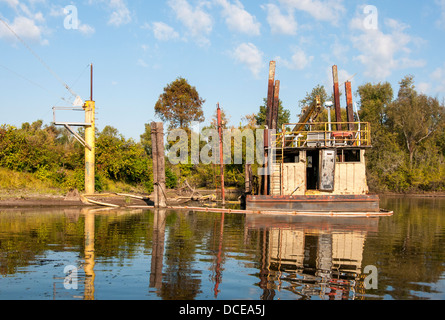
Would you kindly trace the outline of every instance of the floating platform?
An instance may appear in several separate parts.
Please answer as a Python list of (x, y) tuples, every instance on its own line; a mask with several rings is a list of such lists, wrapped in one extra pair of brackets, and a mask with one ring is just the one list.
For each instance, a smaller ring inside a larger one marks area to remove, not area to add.
[(156, 208), (153, 206), (128, 206), (127, 209), (157, 209), (164, 210), (168, 209), (171, 210), (201, 212), (217, 213), (238, 214), (245, 214), (249, 216), (273, 216), (278, 217), (282, 216), (321, 217), (327, 217), (350, 218), (358, 217), (365, 218), (372, 218), (386, 216), (393, 216), (393, 211), (380, 210), (377, 212), (350, 212), (328, 211), (324, 212), (296, 211), (287, 211), (265, 210), (246, 210), (234, 209), (220, 208), (208, 207), (168, 206), (165, 208)]
[(386, 211), (379, 208), (380, 200), (378, 195), (310, 195), (280, 196), (248, 195), (246, 199), (246, 211), (259, 211), (266, 212), (270, 211), (303, 215), (346, 216), (371, 216), (392, 215), (392, 212)]

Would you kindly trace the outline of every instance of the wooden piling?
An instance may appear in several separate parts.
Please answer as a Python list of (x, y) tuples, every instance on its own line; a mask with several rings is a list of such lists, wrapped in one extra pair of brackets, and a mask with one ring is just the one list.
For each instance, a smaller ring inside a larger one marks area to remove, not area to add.
[(154, 202), (156, 208), (164, 208), (167, 206), (166, 199), (165, 158), (164, 141), (164, 131), (162, 122), (158, 123), (154, 122), (151, 125), (152, 148), (153, 164), (153, 173), (154, 195)]

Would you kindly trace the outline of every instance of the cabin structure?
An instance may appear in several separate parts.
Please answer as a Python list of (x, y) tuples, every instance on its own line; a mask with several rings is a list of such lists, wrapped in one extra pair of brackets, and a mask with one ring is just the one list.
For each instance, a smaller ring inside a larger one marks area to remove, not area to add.
[[(271, 88), (277, 89), (277, 83), (273, 79), (269, 79), (268, 118), (267, 122), (269, 130), (265, 145), (266, 162), (264, 167), (266, 174), (258, 178), (260, 186), (256, 192), (246, 184), (246, 209), (276, 210), (292, 212), (335, 213), (375, 213), (380, 211), (378, 195), (370, 195), (366, 175), (366, 151), (372, 147), (371, 140), (371, 129), (369, 123), (359, 121), (358, 114), (354, 114), (352, 98), (351, 83), (345, 83), (347, 120), (342, 121), (338, 85), (337, 66), (333, 66), (334, 83), (334, 102), (321, 105), (319, 96), (313, 105), (308, 107), (302, 112), (299, 123), (289, 124), (283, 124), (281, 128), (277, 127), (277, 94)], [(317, 122), (316, 119), (324, 108), (328, 109), (328, 122)], [(271, 63), (270, 78), (275, 75), (275, 64)], [(335, 120), (331, 121), (330, 108), (335, 108)]]

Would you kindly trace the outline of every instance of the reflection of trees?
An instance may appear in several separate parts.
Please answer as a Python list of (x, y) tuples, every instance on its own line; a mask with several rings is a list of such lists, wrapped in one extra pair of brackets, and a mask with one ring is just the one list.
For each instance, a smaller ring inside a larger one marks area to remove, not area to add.
[(376, 293), (380, 295), (388, 294), (395, 299), (411, 299), (413, 291), (432, 292), (432, 288), (427, 284), (438, 282), (445, 272), (445, 267), (442, 263), (445, 259), (444, 253), (445, 239), (444, 235), (445, 221), (445, 201), (441, 199), (430, 199), (411, 197), (382, 199), (382, 206), (394, 211), (395, 215), (390, 218), (381, 219), (379, 227), (379, 233), (368, 239), (365, 249), (364, 263), (369, 264), (375, 261), (380, 261), (379, 274), (386, 281), (380, 281)]
[[(343, 229), (327, 230), (325, 222), (309, 229), (299, 222), (292, 225), (264, 226), (253, 225), (245, 215), (226, 214), (223, 219), (222, 214), (176, 212), (167, 210), (160, 223), (154, 212), (110, 212), (106, 214), (96, 214), (94, 222), (94, 258), (102, 264), (115, 264), (124, 265), (125, 260), (134, 258), (143, 247), (147, 255), (151, 253), (150, 278), (145, 277), (145, 286), (156, 288), (156, 292), (162, 299), (193, 299), (204, 296), (209, 298), (224, 293), (226, 260), (237, 260), (244, 267), (257, 269), (257, 285), (261, 290), (258, 299), (276, 299), (279, 290), (294, 292), (296, 297), (308, 297), (318, 292), (308, 290), (312, 287), (320, 291), (323, 284), (329, 294), (331, 287), (337, 288), (336, 298), (350, 298), (353, 291), (349, 291), (353, 273), (367, 265), (376, 265), (379, 273), (379, 287), (369, 293), (379, 296), (389, 295), (396, 299), (412, 298), (413, 291), (429, 292), (434, 289), (427, 284), (437, 282), (444, 273), (444, 200), (402, 199), (382, 200), (382, 206), (395, 212), (394, 216), (380, 219), (378, 229), (365, 229), (363, 233), (351, 232), (361, 228), (348, 223)], [(0, 275), (8, 275), (16, 273), (18, 269), (40, 261), (48, 251), (77, 251), (81, 259), (87, 258), (85, 251), (85, 217), (79, 210), (59, 211), (50, 212), (0, 211)], [(347, 252), (355, 252), (364, 243), (363, 256), (347, 257)], [(209, 272), (209, 277), (202, 276)]]
[(100, 216), (96, 223), (96, 235), (95, 239), (96, 247), (96, 257), (117, 258), (121, 261), (132, 257), (141, 244), (146, 243), (151, 243), (152, 234), (146, 230), (153, 222), (153, 216), (151, 213), (148, 217), (140, 214), (113, 214)]
[(18, 268), (28, 266), (30, 262), (35, 260), (35, 257), (44, 253), (52, 245), (51, 250), (62, 250), (66, 247), (82, 247), (84, 228), (78, 223), (79, 211), (55, 211), (51, 212), (37, 211), (30, 212), (13, 210), (0, 212), (0, 275), (15, 274)]
[(179, 216), (177, 224), (169, 227), (168, 238), (165, 255), (165, 262), (162, 288), (160, 294), (164, 300), (170, 300), (174, 299), (181, 300), (190, 300), (195, 298), (199, 291), (201, 281), (199, 277), (200, 271), (193, 267), (194, 259), (196, 252), (196, 247), (193, 240), (194, 235), (190, 225), (185, 218)]
[(168, 233), (165, 250), (165, 259), (163, 273), (163, 280), (162, 287), (159, 293), (162, 298), (166, 300), (188, 300), (195, 299), (200, 292), (201, 282), (201, 270), (196, 266), (197, 262), (197, 247), (205, 234), (209, 229), (209, 221), (199, 219), (193, 214), (178, 214), (174, 212), (167, 217)]

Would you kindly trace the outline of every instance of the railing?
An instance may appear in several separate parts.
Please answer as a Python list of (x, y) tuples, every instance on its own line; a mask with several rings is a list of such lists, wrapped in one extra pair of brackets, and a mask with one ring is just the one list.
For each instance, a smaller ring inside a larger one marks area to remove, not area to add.
[(316, 123), (306, 124), (302, 123), (294, 124), (284, 124), (281, 132), (276, 135), (274, 147), (279, 148), (305, 148), (328, 147), (371, 147), (371, 131), (370, 124), (365, 122), (325, 122), (323, 123)]

